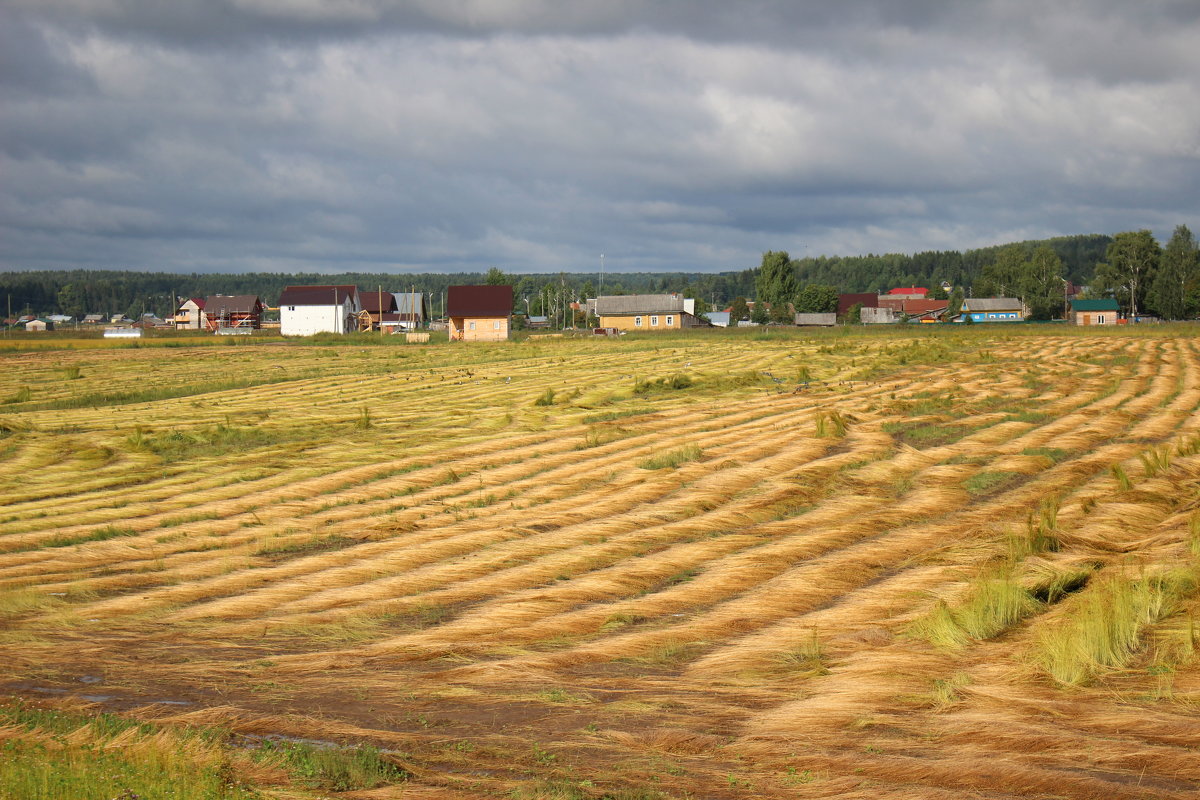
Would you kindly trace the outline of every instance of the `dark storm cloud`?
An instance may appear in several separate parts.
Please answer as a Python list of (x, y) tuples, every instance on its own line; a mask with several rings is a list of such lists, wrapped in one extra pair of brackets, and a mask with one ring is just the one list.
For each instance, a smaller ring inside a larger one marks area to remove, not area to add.
[(813, 253), (963, 247), (1016, 238), (1149, 226), (1163, 234), (1179, 221), (1195, 224), (1200, 155), (1199, 9), (1195, 3), (772, 3), (507, 0), (299, 0), (144, 0), (11, 0), (0, 5), (0, 268), (91, 265), (181, 269), (477, 269), (494, 263), (510, 269), (592, 269), (603, 251), (611, 268), (718, 269), (746, 266), (768, 247)]

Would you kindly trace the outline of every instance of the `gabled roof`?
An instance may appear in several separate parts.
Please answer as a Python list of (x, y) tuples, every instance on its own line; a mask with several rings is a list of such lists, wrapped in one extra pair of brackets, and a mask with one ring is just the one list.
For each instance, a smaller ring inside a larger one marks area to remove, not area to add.
[(363, 291), (359, 293), (361, 307), (364, 310), (374, 314), (393, 312), (397, 310), (396, 299), (394, 294), (386, 291), (382, 292), (377, 291)]
[(900, 288), (894, 288), (888, 291), (887, 295), (927, 295), (928, 289), (921, 287), (902, 287)]
[(847, 314), (851, 307), (857, 304), (863, 307), (878, 307), (879, 300), (877, 294), (873, 293), (845, 293), (839, 294), (838, 301), (837, 314), (842, 315)]
[(667, 294), (643, 294), (637, 295), (602, 296), (597, 298), (596, 311), (597, 316), (619, 316), (652, 314), (683, 313), (685, 309), (685, 300), (681, 295)]
[(1102, 299), (1078, 299), (1069, 301), (1072, 311), (1119, 311), (1119, 307), (1117, 301), (1111, 298), (1104, 298)]
[(494, 317), (511, 315), (513, 303), (513, 289), (511, 285), (477, 285), (473, 286), (449, 286), (447, 293), (447, 315), (453, 317)]
[(353, 300), (358, 294), (358, 287), (351, 285), (311, 285), (307, 286), (286, 286), (281, 294), (279, 302), (280, 306), (326, 306), (343, 304), (347, 298)]
[(1015, 298), (968, 298), (963, 301), (962, 308), (963, 312), (994, 311), (1022, 311), (1022, 304), (1020, 300)]
[(396, 310), (402, 313), (416, 314), (420, 317), (424, 317), (428, 304), (426, 295), (421, 292), (393, 292), (396, 304)]
[(917, 299), (901, 297), (883, 296), (878, 300), (878, 307), (885, 307), (894, 311), (912, 315), (925, 314), (947, 308), (949, 304), (948, 300)]
[(235, 313), (254, 313), (262, 310), (264, 304), (257, 295), (238, 295), (234, 296), (220, 295), (208, 296), (201, 307), (209, 311), (211, 315), (215, 315)]

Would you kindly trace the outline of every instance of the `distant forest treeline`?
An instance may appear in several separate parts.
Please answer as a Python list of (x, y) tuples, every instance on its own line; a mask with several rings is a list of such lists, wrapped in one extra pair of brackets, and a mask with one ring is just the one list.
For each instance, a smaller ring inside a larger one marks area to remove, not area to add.
[[(440, 298), (449, 285), (483, 282), (484, 273), (431, 274), (353, 273), (329, 274), (233, 273), (183, 274), (110, 270), (0, 272), (0, 302), (7, 302), (13, 313), (62, 313), (78, 317), (85, 313), (124, 314), (134, 318), (148, 311), (164, 317), (172, 312), (175, 297), (203, 297), (216, 294), (256, 294), (272, 307), (284, 286), (295, 284), (354, 284), (367, 291), (382, 286), (385, 291), (414, 290), (431, 293), (434, 314), (440, 312)], [(825, 284), (846, 292), (884, 291), (895, 286), (932, 286), (944, 282), (969, 288), (1005, 245), (970, 250), (792, 259), (797, 284)], [(664, 292), (678, 291), (719, 307), (738, 297), (754, 298), (757, 269), (717, 273), (609, 273), (604, 276), (604, 294)], [(518, 309), (547, 314), (557, 302), (551, 298), (596, 296), (599, 285), (597, 273), (563, 273), (559, 274), (510, 274)], [(1075, 283), (1088, 283), (1112, 238), (1105, 235), (1081, 235), (1018, 243), (1029, 254), (1042, 244), (1052, 247), (1064, 263), (1065, 276)]]

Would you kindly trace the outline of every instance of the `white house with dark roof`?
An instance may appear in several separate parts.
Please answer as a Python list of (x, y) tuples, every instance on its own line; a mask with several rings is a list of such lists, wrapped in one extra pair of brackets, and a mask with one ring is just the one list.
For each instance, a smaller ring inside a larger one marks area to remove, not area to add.
[(315, 285), (311, 286), (287, 286), (282, 292), (279, 303), (280, 315), (280, 334), (287, 336), (305, 336), (323, 332), (346, 333), (358, 330), (358, 315), (362, 308), (357, 287), (350, 285)]

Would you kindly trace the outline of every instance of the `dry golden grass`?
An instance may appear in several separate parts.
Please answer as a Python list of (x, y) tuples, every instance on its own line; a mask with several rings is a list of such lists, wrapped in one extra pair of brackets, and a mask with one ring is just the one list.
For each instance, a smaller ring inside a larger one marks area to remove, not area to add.
[[(268, 346), (0, 353), (0, 398), (28, 397), (0, 407), (0, 634), (9, 693), (89, 695), (170, 724), (375, 744), (404, 751), (411, 796), (628, 797), (1191, 797), (1200, 787), (1193, 718), (1200, 695), (1200, 504), (1200, 354), (1188, 332), (993, 329), (541, 342), (465, 347)], [(257, 376), (236, 388), (197, 376)], [(152, 371), (163, 397), (136, 394)]]

